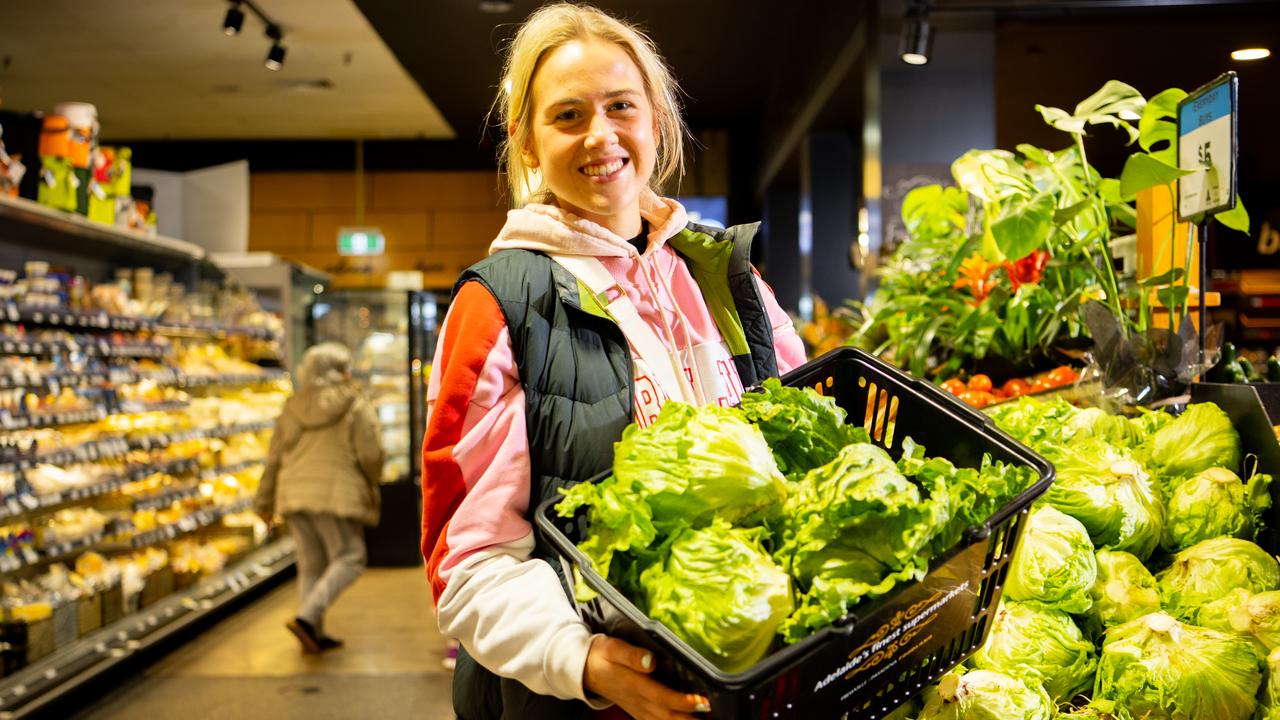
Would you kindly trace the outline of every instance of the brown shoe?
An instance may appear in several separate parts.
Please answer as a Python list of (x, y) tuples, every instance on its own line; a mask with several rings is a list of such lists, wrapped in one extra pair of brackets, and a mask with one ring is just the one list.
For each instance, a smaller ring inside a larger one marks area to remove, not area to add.
[(325, 635), (321, 635), (318, 639), (319, 645), (322, 651), (326, 651), (340, 648), (344, 646), (344, 642), (342, 640)]
[(300, 618), (296, 618), (286, 623), (286, 628), (292, 632), (301, 644), (305, 653), (317, 654), (321, 652), (322, 648), (319, 636), (308, 622)]

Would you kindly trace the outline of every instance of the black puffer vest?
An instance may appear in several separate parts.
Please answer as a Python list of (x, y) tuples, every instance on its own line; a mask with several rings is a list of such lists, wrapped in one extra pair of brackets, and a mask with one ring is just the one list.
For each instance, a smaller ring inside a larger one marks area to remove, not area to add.
[[(593, 296), (573, 275), (544, 254), (522, 250), (501, 251), (463, 272), (454, 291), (470, 280), (482, 283), (495, 297), (505, 317), (526, 400), (526, 417), (531, 473), (529, 515), (562, 488), (591, 478), (612, 467), (613, 445), (633, 418), (633, 369), (629, 346), (620, 329), (605, 316)], [(691, 224), (667, 242), (685, 259), (730, 350), (744, 387), (778, 375), (772, 328), (750, 266), (750, 246), (759, 224), (714, 229)], [(518, 682), (493, 675), (461, 650), (453, 683), (454, 704), (459, 720), (563, 720), (588, 716), (587, 705), (534, 694)], [(549, 548), (539, 536), (534, 553), (539, 559), (554, 560)], [(563, 576), (558, 560), (551, 562), (572, 597), (571, 582)]]

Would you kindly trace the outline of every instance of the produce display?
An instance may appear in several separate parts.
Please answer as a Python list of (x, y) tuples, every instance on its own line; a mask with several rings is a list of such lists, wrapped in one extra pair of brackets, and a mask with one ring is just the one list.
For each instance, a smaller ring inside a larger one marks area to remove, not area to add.
[[(1116, 241), (1138, 230), (1137, 197), (1147, 189), (1159, 193), (1192, 170), (1177, 167), (1175, 108), (1188, 94), (1174, 87), (1146, 98), (1134, 87), (1112, 79), (1072, 108), (1034, 106), (1048, 126), (1061, 133), (1059, 143), (1047, 148), (1024, 143), (1004, 148), (971, 150), (951, 163), (952, 186), (930, 185), (912, 189), (901, 202), (906, 235), (878, 269), (879, 288), (864, 302), (850, 302), (859, 326), (847, 341), (917, 375), (940, 383), (953, 377), (990, 376), (997, 386), (1084, 354), (1112, 395), (1136, 405), (1179, 394), (1200, 370), (1197, 334), (1186, 324), (1193, 273), (1167, 264), (1187, 242), (1170, 222), (1149, 250), (1152, 277), (1125, 276), (1116, 269)], [(1119, 177), (1105, 177), (1088, 161), (1088, 146), (1107, 136), (1093, 131), (1100, 124), (1120, 130), (1131, 148)], [(1212, 218), (1228, 228), (1248, 232), (1249, 218), (1242, 202)], [(995, 403), (989, 387), (953, 389), (976, 407)], [(816, 323), (815, 338), (821, 339), (831, 322)], [(1231, 361), (1220, 366), (1231, 375), (1241, 370)]]
[[(1038, 478), (1033, 469), (985, 459), (979, 468), (960, 468), (906, 439), (896, 462), (860, 428), (845, 424), (845, 412), (829, 397), (769, 380), (759, 393), (747, 393), (738, 408), (696, 407), (670, 401), (650, 427), (629, 426), (616, 446), (613, 474), (599, 483), (582, 483), (567, 490), (556, 511), (566, 518), (584, 510), (590, 527), (578, 546), (597, 572), (652, 618), (663, 623), (700, 654), (726, 672), (742, 672), (779, 647), (802, 640), (869, 601), (925, 575), (931, 559), (956, 546), (966, 528), (981, 524)], [(595, 592), (579, 581), (579, 599), (588, 600)]]
[(1080, 373), (1070, 366), (1062, 365), (1049, 371), (1022, 378), (1011, 378), (998, 387), (994, 385), (990, 377), (981, 373), (975, 374), (966, 381), (953, 377), (942, 382), (941, 387), (971, 406), (981, 408), (1021, 397), (1072, 385), (1080, 379)]
[(1254, 542), (1270, 507), (1269, 476), (1247, 471), (1239, 435), (1226, 414), (1212, 403), (1191, 404), (1179, 415), (1145, 411), (1131, 418), (1026, 397), (986, 410), (998, 425), (1055, 463), (1058, 477), (1030, 514), (986, 643), (966, 664), (927, 692), (917, 718), (1088, 718), (1120, 720), (1241, 720), (1276, 716), (1280, 637), (1280, 561)]

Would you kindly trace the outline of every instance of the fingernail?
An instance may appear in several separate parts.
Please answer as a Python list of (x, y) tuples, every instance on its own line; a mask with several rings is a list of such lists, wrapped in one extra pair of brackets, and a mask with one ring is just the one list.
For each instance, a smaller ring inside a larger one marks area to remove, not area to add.
[(695, 712), (703, 713), (710, 712), (711, 708), (709, 702), (704, 698), (700, 698), (698, 702), (695, 706), (694, 711)]
[(641, 662), (642, 666), (645, 670), (651, 670), (653, 663), (653, 657), (651, 653), (646, 653), (642, 658)]

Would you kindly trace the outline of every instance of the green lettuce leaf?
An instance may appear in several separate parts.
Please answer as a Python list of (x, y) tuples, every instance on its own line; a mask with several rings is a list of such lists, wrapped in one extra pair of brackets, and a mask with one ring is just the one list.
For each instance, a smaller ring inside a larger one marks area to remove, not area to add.
[(1099, 437), (1077, 437), (1067, 445), (1047, 447), (1044, 451), (1045, 457), (1053, 462), (1057, 472), (1055, 481), (1046, 494), (1045, 501), (1057, 509), (1079, 520), (1088, 531), (1094, 546), (1127, 551), (1145, 561), (1159, 544), (1165, 524), (1164, 511), (1156, 486), (1140, 463), (1127, 451), (1113, 446)]
[(1021, 397), (1011, 402), (1001, 403), (986, 411), (1001, 429), (1036, 450), (1047, 443), (1060, 444), (1070, 441), (1077, 429), (1070, 422), (1081, 411), (1060, 398), (1044, 401), (1028, 397)]
[(1245, 589), (1237, 588), (1221, 598), (1202, 607), (1197, 615), (1198, 624), (1204, 627), (1242, 636), (1254, 643), (1261, 657), (1265, 657), (1273, 650), (1280, 646), (1280, 591), (1252, 593)]
[(1157, 576), (1163, 607), (1176, 618), (1194, 623), (1202, 607), (1225, 596), (1239, 587), (1252, 593), (1280, 590), (1280, 565), (1274, 557), (1252, 542), (1233, 538), (1216, 538), (1201, 542), (1176, 554), (1171, 565)]
[(859, 601), (888, 593), (899, 581), (921, 578), (928, 565), (928, 544), (949, 519), (946, 503), (927, 500), (918, 487), (907, 479), (884, 450), (868, 443), (846, 446), (832, 462), (811, 471), (793, 486), (785, 504), (782, 539), (774, 557), (797, 581), (803, 595), (795, 614), (782, 628), (788, 642), (794, 642), (842, 617)]
[(1039, 684), (1030, 685), (1021, 680), (999, 672), (986, 670), (974, 670), (961, 674), (958, 670), (944, 675), (937, 685), (931, 686), (924, 691), (923, 708), (917, 720), (1051, 720), (1056, 715), (1054, 703)]
[(743, 394), (740, 407), (747, 420), (759, 427), (777, 462), (780, 471), (789, 477), (800, 476), (812, 469), (831, 462), (844, 446), (871, 441), (865, 429), (845, 424), (846, 414), (832, 397), (820, 395), (810, 388), (784, 387), (777, 378), (769, 378), (763, 384), (763, 391)]
[(1012, 559), (1004, 595), (1005, 599), (1074, 614), (1085, 613), (1092, 604), (1090, 591), (1096, 580), (1097, 566), (1088, 532), (1079, 521), (1045, 504), (1033, 510), (1026, 521), (1027, 525), (1019, 546)]
[(1096, 553), (1098, 571), (1097, 578), (1090, 592), (1093, 604), (1086, 616), (1086, 624), (1090, 631), (1099, 634), (1107, 628), (1125, 623), (1161, 609), (1161, 602), (1156, 579), (1137, 557), (1127, 552), (1102, 549)]
[(1185, 412), (1153, 433), (1143, 445), (1141, 451), (1149, 468), (1167, 479), (1170, 491), (1175, 489), (1180, 480), (1191, 477), (1204, 470), (1215, 467), (1224, 468), (1239, 473), (1241, 458), (1241, 441), (1227, 414), (1211, 402), (1188, 405)]
[(1096, 656), (1093, 643), (1087, 640), (1069, 615), (1054, 610), (1041, 610), (1020, 603), (1008, 602), (1001, 604), (996, 613), (987, 641), (971, 659), (971, 664), (978, 669), (995, 670), (1026, 680), (1029, 684), (1042, 683), (1048, 695), (1056, 701), (1068, 700), (1080, 692), (1091, 689), (1096, 665)]
[(773, 562), (763, 546), (765, 528), (735, 528), (718, 517), (706, 529), (681, 531), (672, 541), (666, 561), (649, 566), (641, 575), (640, 580), (650, 617), (665, 625), (723, 671), (736, 674), (749, 669), (768, 653), (781, 623), (793, 610), (791, 582), (787, 574)]
[(1095, 687), (1095, 701), (1109, 701), (1126, 718), (1249, 720), (1254, 712), (1261, 679), (1258, 659), (1250, 643), (1240, 638), (1213, 630), (1181, 623), (1166, 613), (1154, 613), (1108, 630), (1103, 644)]
[(1173, 551), (1180, 550), (1205, 540), (1223, 536), (1252, 540), (1262, 521), (1262, 514), (1272, 506), (1269, 488), (1271, 476), (1263, 474), (1255, 474), (1246, 485), (1233, 471), (1222, 468), (1209, 468), (1177, 486), (1168, 502), (1168, 516), (1163, 539), (1164, 548)]
[(698, 408), (679, 402), (667, 402), (651, 427), (629, 426), (615, 447), (614, 475), (616, 482), (650, 505), (655, 528), (665, 533), (683, 526), (704, 527), (717, 515), (734, 524), (747, 524), (779, 509), (786, 494), (786, 483), (759, 428), (747, 422), (738, 410), (710, 406)]

